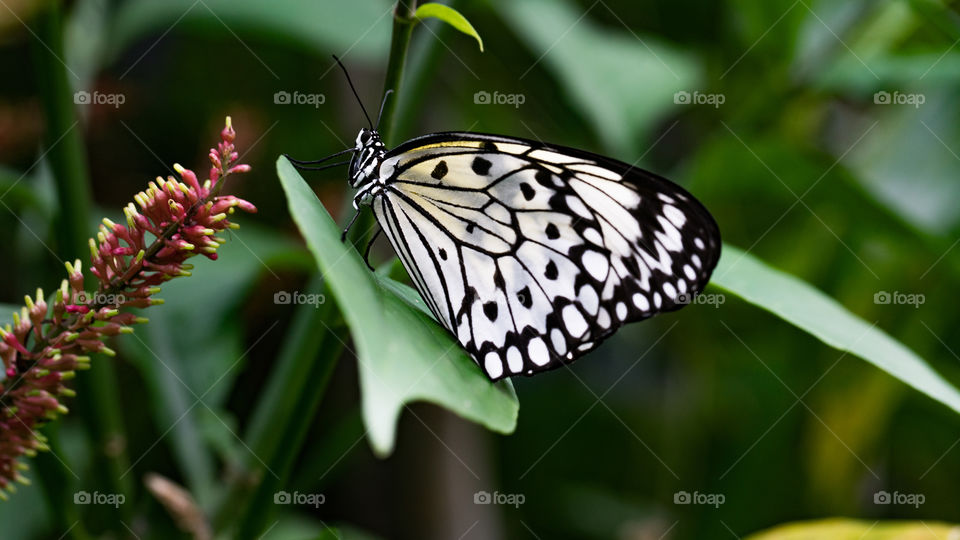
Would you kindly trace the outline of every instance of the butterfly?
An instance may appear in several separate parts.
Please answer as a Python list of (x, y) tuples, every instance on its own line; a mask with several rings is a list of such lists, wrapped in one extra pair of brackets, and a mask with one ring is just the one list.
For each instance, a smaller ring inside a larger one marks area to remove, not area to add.
[(492, 381), (519, 374), (532, 375), (562, 366), (579, 358), (624, 325), (685, 306), (705, 287), (719, 258), (721, 244), (718, 226), (706, 208), (683, 188), (654, 173), (591, 152), (519, 138), (469, 132), (444, 132), (424, 135), (388, 150), (367, 115), (371, 128), (361, 128), (353, 147), (333, 155), (353, 154), (349, 162), (310, 168), (329, 159), (293, 162), (302, 168), (314, 170), (349, 163), (349, 184), (356, 189), (354, 208), (369, 205), (386, 235), (434, 317), (451, 333)]

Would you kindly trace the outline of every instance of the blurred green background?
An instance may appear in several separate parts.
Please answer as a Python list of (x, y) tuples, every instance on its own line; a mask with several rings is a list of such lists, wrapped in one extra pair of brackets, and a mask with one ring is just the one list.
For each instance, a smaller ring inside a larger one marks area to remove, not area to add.
[[(957, 293), (960, 282), (960, 18), (953, 3), (932, 1), (731, 0), (722, 2), (647, 0), (502, 0), (454, 3), (485, 40), (482, 54), (472, 39), (435, 20), (415, 29), (391, 145), (431, 131), (470, 130), (532, 138), (599, 152), (671, 177), (700, 198), (716, 217), (726, 241), (812, 284), (918, 353), (950, 381), (960, 381)], [(720, 306), (699, 305), (626, 328), (571, 369), (514, 381), (521, 406), (515, 434), (499, 436), (433, 405), (414, 404), (401, 418), (395, 454), (377, 460), (364, 437), (356, 367), (347, 333), (332, 305), (324, 313), (325, 355), (346, 348), (317, 407), (297, 408), (306, 438), (279, 442), (296, 448), (282, 487), (289, 492), (324, 494), (322, 506), (263, 506), (265, 538), (318, 538), (342, 524), (387, 538), (737, 538), (788, 521), (833, 517), (960, 522), (960, 419), (951, 411), (854, 356), (845, 355), (729, 294)], [(133, 494), (121, 510), (75, 506), (76, 521), (93, 537), (189, 538), (143, 485), (146, 474), (158, 473), (189, 489), (202, 508), (211, 508), (252, 450), (241, 440), (292, 325), (293, 310), (272, 300), (279, 291), (308, 290), (313, 264), (291, 219), (273, 167), (279, 153), (309, 160), (350, 146), (364, 118), (330, 55), (338, 54), (349, 67), (368, 110), (379, 105), (390, 40), (392, 1), (80, 0), (64, 4), (64, 68), (72, 90), (123, 96), (123, 104), (76, 104), (77, 124), (62, 132), (83, 136), (96, 216), (114, 216), (154, 176), (171, 174), (174, 161), (200, 170), (226, 115), (232, 115), (241, 152), (254, 173), (233, 179), (230, 191), (257, 204), (257, 216), (244, 216), (217, 263), (199, 262), (192, 277), (164, 288), (165, 305), (149, 310), (150, 324), (116, 341), (115, 374), (124, 464), (103, 468), (82, 402), (54, 428), (59, 450), (31, 462), (34, 483), (0, 506), (3, 538), (56, 538), (77, 533), (37, 478), (60, 478), (68, 492), (102, 490), (126, 483)], [(63, 276), (54, 174), (43, 152), (56, 139), (42, 99), (45, 2), (2, 0), (0, 11), (0, 225), (3, 237), (0, 302), (14, 304), (37, 286), (54, 287)], [(344, 169), (305, 175), (333, 216), (342, 220), (350, 210)], [(474, 504), (485, 493), (521, 498), (522, 504)], [(922, 496), (923, 504), (883, 503), (881, 493)], [(283, 103), (276, 93), (323, 96), (314, 104)], [(374, 246), (374, 263), (394, 257), (388, 243)], [(682, 504), (687, 493), (694, 502), (722, 496), (722, 504)]]

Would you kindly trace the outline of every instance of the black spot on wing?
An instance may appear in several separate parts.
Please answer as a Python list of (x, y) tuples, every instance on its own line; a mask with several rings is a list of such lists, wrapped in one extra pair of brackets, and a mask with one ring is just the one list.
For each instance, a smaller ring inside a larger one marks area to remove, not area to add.
[(519, 301), (522, 306), (528, 309), (532, 308), (532, 301), (531, 292), (528, 286), (525, 286), (517, 292), (517, 296)]
[(533, 199), (535, 195), (535, 191), (528, 183), (522, 182), (519, 186), (522, 194), (525, 200), (529, 201)]
[(482, 157), (478, 156), (474, 158), (474, 159), (471, 165), (473, 172), (479, 175), (485, 176), (489, 173), (492, 163)]
[(497, 319), (498, 311), (498, 306), (495, 301), (491, 301), (483, 304), (483, 311), (484, 313), (490, 321), (494, 321)]
[(431, 177), (437, 180), (441, 180), (448, 172), (448, 167), (445, 160), (440, 160), (437, 164), (434, 169), (431, 173)]
[(544, 277), (549, 280), (553, 280), (557, 279), (558, 275), (558, 269), (554, 261), (552, 260), (547, 263), (544, 274)]
[(543, 186), (548, 187), (553, 187), (551, 180), (551, 174), (548, 170), (544, 169), (539, 169), (535, 174), (535, 180)]

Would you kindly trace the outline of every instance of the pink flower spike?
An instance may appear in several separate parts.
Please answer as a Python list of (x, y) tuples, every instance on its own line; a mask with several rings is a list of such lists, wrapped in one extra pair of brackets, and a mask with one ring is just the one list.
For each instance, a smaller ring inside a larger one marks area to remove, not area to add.
[(3, 337), (3, 341), (9, 346), (13, 348), (17, 351), (22, 354), (30, 354), (19, 341), (14, 334), (10, 333), (6, 333)]
[[(163, 303), (155, 295), (160, 289), (156, 286), (174, 278), (189, 275), (187, 259), (200, 253), (213, 260), (217, 259), (216, 250), (224, 241), (215, 234), (235, 226), (226, 218), (234, 207), (253, 213), (257, 209), (248, 202), (229, 195), (220, 196), (212, 193), (210, 186), (232, 174), (248, 172), (250, 166), (234, 163), (238, 155), (233, 144), (235, 133), (228, 117), (218, 143), (209, 153), (213, 166), (207, 181), (201, 182), (194, 172), (179, 165), (174, 166), (181, 179), (159, 177), (124, 208), (124, 226), (105, 218), (95, 237), (89, 240), (92, 273), (100, 283), (92, 293), (87, 291), (81, 260), (66, 263), (67, 277), (56, 291), (55, 298), (49, 307), (42, 291), (37, 292), (36, 299), (27, 296), (10, 332), (0, 326), (0, 352), (6, 376), (0, 384), (0, 410), (8, 410), (8, 416), (0, 415), (0, 489), (21, 478), (17, 461), (21, 455), (46, 449), (46, 445), (35, 434), (35, 429), (56, 416), (68, 412), (59, 400), (74, 394), (61, 383), (73, 377), (75, 371), (90, 369), (90, 353), (116, 354), (102, 342), (106, 337), (132, 332), (132, 325), (148, 321), (127, 310), (131, 308), (145, 308)], [(35, 334), (36, 351), (29, 351), (23, 344), (31, 331)], [(213, 206), (222, 207), (226, 212), (209, 212)]]

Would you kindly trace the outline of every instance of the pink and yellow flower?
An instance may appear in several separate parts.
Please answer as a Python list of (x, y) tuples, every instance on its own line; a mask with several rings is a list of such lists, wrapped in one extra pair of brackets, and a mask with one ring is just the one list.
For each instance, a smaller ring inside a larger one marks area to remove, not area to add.
[(217, 147), (208, 154), (212, 165), (208, 179), (201, 183), (193, 171), (174, 164), (179, 179), (158, 177), (145, 191), (138, 193), (124, 210), (126, 224), (104, 219), (95, 239), (90, 238), (91, 272), (99, 282), (95, 292), (85, 291), (81, 262), (66, 263), (67, 275), (51, 299), (50, 306), (42, 289), (37, 289), (35, 297), (25, 296), (25, 305), (13, 317), (13, 323), (0, 328), (0, 354), (6, 374), (0, 385), (0, 488), (12, 489), (11, 481), (27, 482), (20, 472), (27, 467), (18, 458), (47, 449), (42, 436), (35, 430), (44, 423), (68, 411), (60, 400), (75, 395), (64, 383), (75, 376), (76, 371), (89, 368), (91, 353), (115, 354), (104, 342), (104, 338), (133, 331), (132, 325), (148, 321), (127, 310), (163, 303), (153, 296), (160, 291), (159, 285), (175, 277), (188, 276), (193, 267), (185, 261), (199, 253), (216, 261), (218, 248), (225, 240), (216, 234), (238, 226), (227, 219), (238, 208), (249, 213), (257, 210), (251, 203), (230, 195), (219, 195), (224, 181), (230, 174), (248, 172), (251, 167), (236, 162), (240, 159), (234, 147), (235, 133), (228, 116)]

